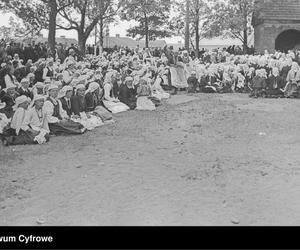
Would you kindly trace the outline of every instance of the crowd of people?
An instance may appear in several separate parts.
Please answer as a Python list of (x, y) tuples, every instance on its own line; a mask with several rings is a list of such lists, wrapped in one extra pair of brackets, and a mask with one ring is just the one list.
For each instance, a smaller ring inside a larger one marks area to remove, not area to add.
[[(13, 58), (15, 54), (17, 54), (21, 62), (26, 62), (30, 60), (35, 63), (41, 58), (47, 58), (51, 56), (51, 51), (49, 47), (47, 42), (36, 42), (33, 39), (32, 42), (26, 43), (16, 41), (6, 42), (3, 38), (0, 42), (0, 64), (4, 63), (8, 59)], [(69, 44), (67, 42), (63, 43), (56, 43), (55, 50), (55, 59), (59, 59), (63, 62), (71, 49), (75, 51), (79, 56), (80, 54), (78, 50), (77, 45), (73, 44), (74, 43)]]
[(264, 55), (241, 55), (231, 54), (225, 49), (204, 52), (200, 58), (194, 58), (186, 50), (174, 51), (173, 46), (160, 49), (134, 49), (122, 48), (96, 55), (89, 54), (83, 58), (79, 58), (75, 50), (71, 48), (65, 58), (42, 57), (35, 61), (30, 58), (24, 63), (19, 54), (6, 55), (1, 65), (0, 74), (0, 135), (4, 145), (42, 144), (48, 142), (51, 135), (79, 135), (100, 126), (114, 122), (114, 114), (131, 110), (145, 110), (154, 111), (159, 106), (163, 104), (162, 100), (167, 99), (176, 94), (181, 89), (191, 93), (201, 92), (206, 93), (249, 93), (251, 97), (268, 97), (272, 98), (293, 97), (300, 97), (300, 82), (299, 53), (291, 51), (287, 54), (278, 52), (270, 54), (266, 51)]

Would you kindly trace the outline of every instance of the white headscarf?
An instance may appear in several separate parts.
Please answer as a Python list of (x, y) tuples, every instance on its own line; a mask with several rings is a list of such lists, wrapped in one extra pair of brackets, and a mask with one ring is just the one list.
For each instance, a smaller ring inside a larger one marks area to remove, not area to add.
[(25, 102), (29, 102), (30, 104), (31, 100), (31, 99), (24, 95), (17, 97), (15, 101), (15, 105), (13, 107), (14, 112), (19, 106), (21, 104)]
[(93, 82), (91, 83), (90, 83), (87, 91), (85, 92), (88, 93), (92, 93), (96, 91), (96, 90), (100, 88), (100, 86), (97, 82)]

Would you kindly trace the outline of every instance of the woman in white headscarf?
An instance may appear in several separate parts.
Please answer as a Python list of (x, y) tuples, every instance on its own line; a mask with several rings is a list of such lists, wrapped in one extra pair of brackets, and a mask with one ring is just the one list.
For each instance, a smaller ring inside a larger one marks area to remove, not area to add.
[(276, 67), (274, 67), (270, 76), (268, 77), (267, 82), (267, 87), (266, 94), (267, 92), (267, 97), (272, 98), (276, 98), (285, 96), (283, 90), (285, 86), (285, 79), (284, 79), (280, 76), (279, 69)]
[(286, 88), (285, 86), (284, 93), (285, 97), (296, 97), (297, 94), (298, 96), (298, 85), (300, 81), (300, 70), (299, 66), (297, 62), (293, 62), (291, 68), (291, 69), (288, 74), (286, 79), (287, 83)]
[(43, 107), (43, 111), (45, 112), (49, 125), (50, 130), (52, 134), (57, 135), (83, 134), (86, 130), (81, 124), (70, 120), (69, 116), (67, 115), (66, 111), (63, 110), (61, 101), (58, 98), (58, 92), (59, 90), (56, 84), (51, 84), (48, 89), (49, 95), (47, 98)]
[(147, 110), (152, 111), (156, 110), (155, 104), (149, 99), (151, 96), (151, 89), (146, 80), (142, 78), (143, 79), (140, 79), (139, 85), (137, 91), (137, 97), (138, 95), (137, 101), (137, 105), (136, 110)]
[(49, 130), (47, 121), (45, 113), (43, 113), (42, 109), (44, 102), (44, 96), (39, 95), (35, 96), (33, 103), (33, 107), (28, 109), (31, 99), (23, 95), (17, 98), (16, 99), (16, 103), (14, 107), (15, 111), (10, 127), (11, 127), (11, 131), (15, 132), (9, 136), (3, 136), (3, 143), (5, 146), (16, 145), (35, 144), (39, 143), (41, 144), (50, 139), (47, 136)]
[(115, 96), (113, 89), (114, 84), (113, 84), (116, 79), (115, 78), (115, 73), (113, 72), (108, 72), (104, 83), (104, 96), (103, 103), (106, 108), (114, 114), (127, 111), (131, 109), (125, 104), (119, 101), (118, 96)]
[(39, 94), (40, 95), (44, 95), (44, 91), (45, 85), (43, 82), (38, 82), (33, 86), (32, 91), (33, 95), (35, 96)]
[(225, 68), (224, 68), (222, 80), (221, 88), (219, 92), (222, 93), (229, 93), (234, 92), (235, 88), (235, 84), (234, 73), (229, 69), (231, 68), (227, 67)]
[(113, 118), (111, 113), (103, 106), (103, 91), (100, 87), (100, 86), (97, 82), (93, 82), (91, 83), (90, 83), (85, 95), (86, 108), (87, 112), (91, 112), (95, 115), (99, 116), (102, 120), (103, 122), (108, 123), (113, 122)]
[(243, 74), (239, 72), (237, 74), (237, 83), (236, 87), (240, 93), (243, 92), (243, 91), (245, 87), (245, 80), (246, 80)]
[(156, 80), (153, 81), (151, 85), (151, 87), (152, 95), (160, 100), (163, 99), (168, 99), (170, 98), (170, 94), (164, 91), (161, 85), (163, 83), (163, 79), (161, 77), (157, 77)]
[(263, 69), (259, 69), (261, 70), (256, 70), (256, 75), (253, 79), (252, 81), (251, 92), (250, 97), (252, 97), (256, 98), (261, 97), (265, 95), (265, 90), (267, 85), (266, 80), (266, 71)]
[(173, 86), (179, 89), (182, 88), (188, 88), (186, 73), (185, 69), (185, 65), (183, 62), (182, 58), (177, 56), (176, 64), (175, 67), (172, 67), (170, 68), (171, 72), (171, 76), (172, 86)]
[(74, 97), (72, 97), (72, 114), (73, 112), (72, 120), (81, 124), (88, 130), (92, 130), (95, 128), (103, 125), (102, 119), (100, 117), (93, 115), (93, 112), (88, 112), (88, 111), (85, 99), (86, 91), (85, 85), (81, 84), (80, 84), (76, 86), (76, 93)]
[[(12, 119), (8, 119), (5, 114), (0, 112), (0, 139), (1, 137), (1, 133), (2, 135), (5, 129), (6, 129), (9, 124), (11, 120)], [(2, 106), (5, 106), (5, 104), (0, 103), (0, 109), (4, 107)]]

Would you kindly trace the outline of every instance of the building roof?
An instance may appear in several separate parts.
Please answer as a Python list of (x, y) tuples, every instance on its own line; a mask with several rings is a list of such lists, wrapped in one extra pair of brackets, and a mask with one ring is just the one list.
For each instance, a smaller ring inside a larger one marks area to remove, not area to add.
[[(141, 40), (137, 41), (129, 37), (104, 37), (103, 42), (105, 48), (111, 48), (115, 46), (122, 46), (126, 47), (126, 46), (130, 48), (134, 48), (138, 45), (143, 48), (144, 46), (145, 48), (145, 40)], [(149, 43), (149, 47), (163, 47), (168, 44), (163, 40), (157, 40), (155, 41), (150, 41)]]
[[(153, 41), (149, 41), (149, 47), (157, 47), (162, 48), (167, 45), (166, 41), (164, 40), (157, 40)], [(139, 41), (138, 42), (139, 46), (143, 48), (144, 46), (145, 48), (145, 40), (141, 40)]]
[(137, 42), (134, 40), (128, 37), (104, 37), (103, 42), (103, 46), (106, 48), (112, 48), (116, 46), (122, 46), (126, 47), (126, 46), (130, 48), (135, 48), (137, 46)]
[(258, 13), (256, 14), (256, 18), (258, 19), (269, 20), (276, 20), (280, 21), (285, 20), (299, 21), (300, 19), (300, 0), (256, 0), (256, 5), (258, 9)]

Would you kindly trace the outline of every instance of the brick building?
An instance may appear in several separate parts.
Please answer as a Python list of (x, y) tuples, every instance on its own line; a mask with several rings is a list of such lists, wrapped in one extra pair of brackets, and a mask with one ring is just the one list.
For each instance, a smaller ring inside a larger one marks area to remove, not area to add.
[(300, 48), (300, 0), (256, 0), (256, 9), (253, 17), (253, 21), (255, 41), (254, 40), (255, 48), (257, 53), (262, 53), (266, 49), (270, 52), (274, 52), (276, 48), (276, 50), (285, 51), (296, 48)]

